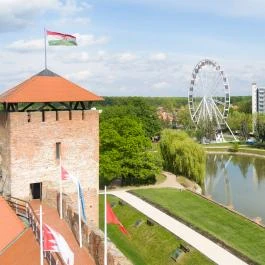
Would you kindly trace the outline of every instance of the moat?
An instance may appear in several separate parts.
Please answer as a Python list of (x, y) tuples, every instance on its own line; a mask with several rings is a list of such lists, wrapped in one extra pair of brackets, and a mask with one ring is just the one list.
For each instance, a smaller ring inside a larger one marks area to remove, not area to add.
[(207, 156), (206, 174), (205, 183), (205, 195), (210, 196), (213, 200), (230, 207), (248, 217), (252, 219), (260, 220), (265, 225), (265, 159), (248, 156), (212, 154)]

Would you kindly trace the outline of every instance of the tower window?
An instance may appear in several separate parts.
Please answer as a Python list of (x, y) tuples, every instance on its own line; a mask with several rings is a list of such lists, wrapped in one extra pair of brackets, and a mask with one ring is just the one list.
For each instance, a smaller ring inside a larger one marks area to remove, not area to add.
[(58, 161), (61, 157), (61, 142), (57, 142), (56, 145), (56, 159), (58, 159)]
[(42, 111), (42, 122), (45, 122), (45, 111)]

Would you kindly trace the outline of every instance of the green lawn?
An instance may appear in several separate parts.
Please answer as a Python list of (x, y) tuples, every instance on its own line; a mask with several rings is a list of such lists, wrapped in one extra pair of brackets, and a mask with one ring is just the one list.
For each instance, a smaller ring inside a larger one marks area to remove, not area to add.
[(147, 189), (143, 190), (135, 190), (133, 193), (148, 200), (153, 202), (169, 212), (173, 215), (181, 219), (202, 231), (222, 241), (229, 246), (248, 257), (257, 264), (265, 264), (265, 229), (255, 224), (240, 216), (230, 212), (230, 211), (215, 204), (210, 202), (203, 198), (190, 192), (186, 191), (181, 192), (174, 189)]
[[(114, 212), (129, 232), (129, 237), (122, 234), (116, 225), (108, 225), (108, 235), (111, 240), (135, 265), (203, 265), (214, 264), (194, 248), (190, 247), (191, 251), (181, 256), (177, 262), (173, 261), (170, 257), (173, 251), (182, 243), (187, 246), (187, 244), (160, 226), (156, 224), (153, 226), (148, 226), (146, 223), (146, 217), (135, 209), (128, 205), (120, 206), (118, 203), (119, 199), (113, 196), (108, 196), (108, 201), (116, 204), (113, 208)], [(104, 223), (103, 212), (104, 204), (103, 196), (100, 196), (100, 227), (103, 231)], [(142, 224), (136, 228), (134, 223), (138, 220), (142, 220)]]
[[(256, 154), (261, 155), (265, 155), (265, 150), (260, 149), (249, 146), (240, 147), (239, 145), (239, 149), (238, 152), (241, 153)], [(215, 153), (222, 152), (231, 152), (231, 150), (233, 147), (220, 146), (220, 148), (216, 147), (204, 146), (205, 150), (211, 152), (217, 152)], [(235, 154), (237, 153), (236, 151)]]

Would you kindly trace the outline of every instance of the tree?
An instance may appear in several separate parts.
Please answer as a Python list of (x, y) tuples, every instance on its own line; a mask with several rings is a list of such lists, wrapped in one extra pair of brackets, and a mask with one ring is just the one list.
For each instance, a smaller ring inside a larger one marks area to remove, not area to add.
[(259, 114), (257, 117), (256, 122), (255, 135), (257, 138), (257, 139), (263, 143), (265, 140), (265, 115)]
[(190, 113), (188, 107), (188, 106), (184, 107), (181, 107), (177, 112), (176, 116), (177, 120), (177, 124), (178, 123), (184, 126), (185, 129), (188, 130), (193, 127), (193, 123), (191, 119)]
[(210, 140), (215, 140), (216, 136), (216, 124), (215, 126), (214, 122), (207, 120), (200, 122), (197, 127), (196, 134), (196, 136), (199, 141), (202, 140), (203, 137), (205, 137)]
[(206, 158), (204, 149), (200, 145), (196, 143), (184, 132), (177, 131), (166, 129), (162, 132), (160, 144), (161, 153), (164, 161), (163, 167), (167, 170), (175, 174), (181, 174), (191, 179), (200, 184), (204, 183), (205, 172), (205, 168)]
[(150, 137), (150, 138), (159, 133), (161, 129), (161, 122), (158, 117), (156, 113), (156, 109), (148, 105), (143, 98), (134, 97), (130, 98), (127, 98), (117, 105), (110, 106), (103, 108), (103, 112), (100, 117), (101, 121), (103, 121), (118, 117), (129, 117), (132, 119), (137, 120), (141, 123), (144, 130), (146, 136)]
[(245, 139), (249, 138), (248, 137), (249, 132), (252, 130), (252, 115), (250, 114), (245, 113), (236, 111), (233, 111), (228, 117), (228, 121), (227, 119), (228, 124), (232, 131), (239, 131), (241, 136)]
[(117, 117), (104, 120), (100, 122), (100, 182), (101, 186), (108, 183), (117, 178), (122, 178), (122, 184), (130, 185), (135, 184), (143, 184), (154, 183), (156, 174), (160, 171), (159, 165), (156, 164), (156, 160), (148, 150), (151, 148), (151, 140), (146, 135), (141, 123), (139, 121), (128, 116), (129, 117)]

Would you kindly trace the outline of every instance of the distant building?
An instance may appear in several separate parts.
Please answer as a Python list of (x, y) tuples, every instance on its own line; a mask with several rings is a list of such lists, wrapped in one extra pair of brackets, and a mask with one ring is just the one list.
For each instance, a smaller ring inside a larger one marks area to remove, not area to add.
[(252, 114), (259, 113), (265, 113), (265, 87), (257, 87), (257, 85), (256, 83), (252, 83)]

